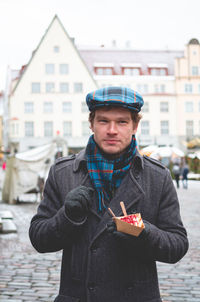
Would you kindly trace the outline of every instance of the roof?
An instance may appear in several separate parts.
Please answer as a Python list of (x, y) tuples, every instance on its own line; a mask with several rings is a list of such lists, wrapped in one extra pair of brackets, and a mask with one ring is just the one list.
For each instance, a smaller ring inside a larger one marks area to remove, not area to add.
[(84, 61), (80, 55), (80, 54), (75, 44), (74, 43), (72, 38), (70, 38), (68, 34), (60, 20), (57, 15), (55, 15), (47, 29), (41, 39), (37, 47), (32, 53), (32, 55), (27, 65), (22, 66), (21, 70), (19, 72), (19, 78), (13, 90), (13, 92), (14, 92), (20, 82), (22, 77), (28, 68), (37, 52), (39, 50), (40, 46), (43, 42), (48, 33), (53, 25), (56, 19), (57, 20), (64, 32), (66, 36), (71, 42), (74, 48), (74, 52), (75, 50), (82, 61), (84, 65), (95, 84), (97, 84), (96, 83), (87, 65)]
[(190, 40), (188, 44), (197, 45), (199, 45), (199, 41), (195, 38), (194, 38)]
[(152, 64), (160, 66), (164, 65), (164, 64), (168, 66), (168, 75), (174, 75), (174, 62), (175, 58), (184, 56), (184, 52), (179, 50), (178, 51), (174, 50), (145, 50), (119, 49), (93, 48), (79, 48), (80, 54), (88, 67), (93, 74), (94, 72), (94, 64), (97, 65), (97, 63), (114, 64), (115, 72), (120, 75), (121, 65), (133, 63), (136, 64), (140, 64), (144, 74), (148, 74), (148, 68), (149, 64)]

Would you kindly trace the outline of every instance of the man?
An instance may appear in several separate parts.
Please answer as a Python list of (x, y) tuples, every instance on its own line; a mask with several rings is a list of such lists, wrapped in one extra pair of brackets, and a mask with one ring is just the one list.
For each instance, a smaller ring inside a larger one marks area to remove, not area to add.
[[(174, 263), (180, 260), (185, 254), (188, 248), (187, 236), (180, 217), (179, 205), (176, 193), (169, 171), (157, 161), (141, 156), (138, 151), (135, 136), (140, 118), (139, 112), (143, 104), (143, 99), (138, 93), (128, 88), (112, 87), (107, 87), (88, 94), (86, 99), (88, 107), (91, 112), (89, 118), (91, 130), (95, 133), (90, 137), (86, 149), (75, 155), (60, 159), (51, 167), (44, 191), (44, 197), (38, 208), (38, 212), (32, 219), (30, 229), (30, 236), (33, 246), (40, 252), (53, 252), (63, 249), (60, 291), (55, 301), (60, 302), (157, 302), (161, 301), (158, 284), (156, 265), (156, 261)], [(123, 214), (119, 203), (123, 200), (128, 213), (140, 212), (146, 229), (137, 237), (118, 232), (107, 209), (109, 205), (117, 217)]]

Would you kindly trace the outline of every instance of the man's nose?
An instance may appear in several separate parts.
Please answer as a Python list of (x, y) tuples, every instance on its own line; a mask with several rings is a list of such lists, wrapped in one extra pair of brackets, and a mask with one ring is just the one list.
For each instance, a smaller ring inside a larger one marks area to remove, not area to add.
[(113, 134), (117, 133), (117, 126), (115, 122), (110, 122), (108, 125), (108, 133)]

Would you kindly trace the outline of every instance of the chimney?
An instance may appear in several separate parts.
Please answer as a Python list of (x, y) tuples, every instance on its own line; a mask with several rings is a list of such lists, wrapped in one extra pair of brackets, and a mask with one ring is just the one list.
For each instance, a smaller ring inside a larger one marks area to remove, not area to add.
[(72, 37), (70, 38), (73, 44), (75, 44), (75, 39), (76, 38)]
[(116, 40), (112, 40), (112, 47), (115, 48), (117, 47), (117, 44)]

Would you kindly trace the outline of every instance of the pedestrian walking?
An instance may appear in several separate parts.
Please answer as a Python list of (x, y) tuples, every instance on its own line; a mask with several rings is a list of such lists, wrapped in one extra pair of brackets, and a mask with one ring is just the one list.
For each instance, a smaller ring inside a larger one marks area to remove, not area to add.
[(188, 179), (189, 167), (186, 163), (183, 167), (182, 172), (182, 180), (183, 188), (186, 189), (188, 188)]
[[(59, 293), (55, 300), (57, 302), (150, 302), (161, 302), (157, 274), (156, 261), (175, 263), (183, 257), (188, 249), (188, 242), (187, 235), (180, 216), (178, 199), (169, 170), (159, 162), (146, 156), (141, 156), (137, 148), (136, 134), (139, 122), (141, 118), (140, 111), (143, 104), (143, 98), (136, 92), (129, 88), (113, 87), (106, 87), (87, 94), (86, 101), (90, 111), (89, 120), (92, 134), (85, 149), (74, 155), (57, 159), (56, 163), (51, 168), (44, 189), (43, 199), (38, 208), (37, 213), (32, 219), (29, 232), (31, 241), (36, 250), (42, 253), (63, 250), (60, 287)], [(137, 212), (141, 214), (145, 227), (138, 237), (117, 231), (115, 224), (108, 210), (109, 206), (117, 216), (123, 215), (120, 203), (123, 199), (128, 214)]]
[(7, 170), (6, 169), (6, 161), (3, 161), (2, 168), (3, 171)]
[(176, 183), (176, 187), (179, 188), (179, 183), (181, 172), (180, 165), (177, 163), (175, 163), (172, 169), (172, 173), (173, 172)]

